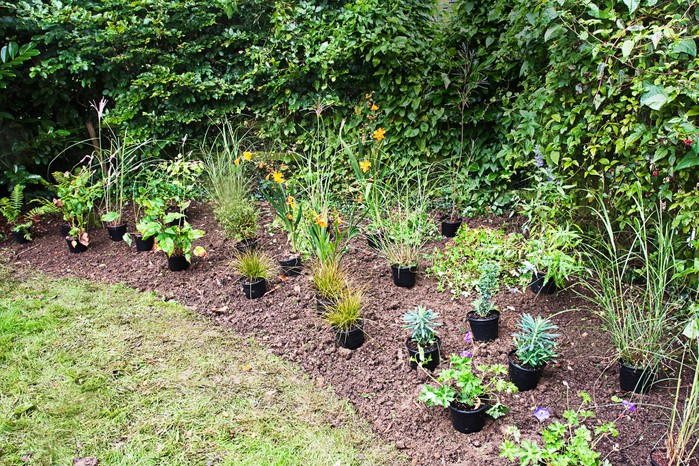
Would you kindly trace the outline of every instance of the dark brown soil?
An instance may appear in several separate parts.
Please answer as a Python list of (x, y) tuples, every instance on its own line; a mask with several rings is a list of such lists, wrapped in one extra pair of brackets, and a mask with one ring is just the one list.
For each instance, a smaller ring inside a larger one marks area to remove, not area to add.
[[(366, 289), (366, 344), (354, 351), (336, 348), (333, 332), (316, 315), (315, 300), (306, 272), (299, 276), (272, 281), (268, 293), (258, 301), (244, 298), (239, 280), (230, 266), (235, 246), (220, 234), (208, 206), (193, 206), (190, 219), (195, 227), (205, 229), (206, 237), (199, 241), (209, 252), (205, 258), (194, 258), (189, 271), (169, 273), (165, 255), (160, 252), (138, 253), (122, 242), (111, 242), (104, 230), (94, 231), (88, 252), (71, 255), (58, 232), (58, 220), (45, 221), (34, 229), (36, 240), (25, 246), (6, 241), (2, 251), (13, 267), (39, 270), (54, 276), (74, 276), (111, 283), (121, 283), (179, 301), (195, 311), (210, 316), (212, 323), (231, 327), (241, 335), (255, 337), (275, 353), (297, 363), (322, 386), (332, 386), (338, 395), (350, 401), (361, 415), (368, 419), (376, 432), (405, 452), (413, 465), (506, 465), (498, 455), (505, 427), (514, 424), (529, 438), (537, 438), (538, 421), (532, 414), (537, 406), (549, 408), (553, 419), (560, 418), (568, 403), (577, 407), (579, 390), (588, 392), (598, 404), (598, 421), (617, 420), (620, 437), (603, 441), (597, 446), (615, 466), (649, 464), (649, 451), (663, 435), (665, 412), (652, 406), (667, 406), (671, 397), (667, 384), (656, 385), (648, 396), (633, 395), (632, 401), (641, 403), (633, 414), (610, 400), (613, 395), (630, 398), (618, 390), (618, 367), (609, 358), (610, 339), (600, 328), (599, 320), (583, 309), (585, 304), (570, 289), (550, 297), (502, 291), (496, 300), (501, 311), (499, 340), (468, 347), (463, 338), (468, 330), (466, 314), (471, 308), (470, 302), (452, 301), (449, 293), (437, 293), (434, 280), (420, 276), (416, 286), (410, 290), (393, 286), (390, 268), (359, 237), (354, 240), (343, 263), (355, 281)], [(488, 422), (481, 433), (462, 435), (451, 428), (448, 409), (428, 408), (417, 401), (418, 392), (429, 377), (422, 371), (411, 370), (405, 345), (407, 335), (400, 316), (420, 303), (442, 315), (441, 339), (443, 357), (470, 348), (477, 363), (506, 363), (519, 313), (550, 315), (560, 328), (559, 363), (547, 366), (537, 390), (514, 395), (503, 401), (513, 409), (505, 418)], [(284, 246), (283, 236), (262, 229), (259, 235), (260, 243), (269, 253), (281, 256)], [(501, 226), (503, 218), (468, 222)], [(430, 247), (441, 247), (447, 240), (439, 240)]]

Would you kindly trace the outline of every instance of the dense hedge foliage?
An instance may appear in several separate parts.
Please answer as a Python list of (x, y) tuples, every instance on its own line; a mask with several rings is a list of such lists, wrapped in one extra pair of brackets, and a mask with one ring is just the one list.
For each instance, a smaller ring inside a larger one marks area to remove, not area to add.
[[(47, 163), (71, 139), (83, 139), (85, 124), (91, 120), (89, 102), (106, 95), (109, 100), (108, 124), (129, 129), (131, 136), (169, 141), (200, 138), (209, 124), (237, 114), (256, 123), (263, 138), (290, 144), (303, 141), (316, 118), (313, 109), (323, 110), (324, 121), (354, 132), (363, 128), (368, 103), (378, 105), (372, 124), (386, 128), (385, 146), (398, 166), (416, 166), (421, 161), (453, 156), (460, 152), (462, 122), (465, 143), (474, 142), (473, 164), (466, 168), (475, 188), (490, 193), (473, 199), (480, 209), (501, 207), (511, 201), (510, 189), (524, 185), (536, 154), (543, 154), (549, 168), (570, 185), (605, 192), (627, 214), (623, 199), (638, 179), (648, 192), (647, 199), (662, 201), (688, 235), (697, 225), (699, 154), (696, 36), (699, 32), (698, 8), (690, 1), (628, 0), (619, 1), (525, 0), (457, 1), (450, 6), (439, 0), (274, 1), (270, 0), (156, 0), (52, 1), (25, 0), (0, 3), (0, 25), (6, 42), (35, 43), (41, 54), (18, 66), (0, 96), (3, 124), (0, 146), (8, 161), (29, 166)], [(574, 191), (579, 204), (586, 201)]]

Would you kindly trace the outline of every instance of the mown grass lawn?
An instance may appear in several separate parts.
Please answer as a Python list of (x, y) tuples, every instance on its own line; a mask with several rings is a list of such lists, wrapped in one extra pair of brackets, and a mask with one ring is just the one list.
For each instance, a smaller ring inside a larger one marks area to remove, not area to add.
[(0, 464), (71, 465), (75, 458), (96, 457), (102, 465), (361, 465), (402, 464), (398, 454), (372, 434), (367, 423), (358, 418), (349, 406), (302, 375), (295, 367), (273, 356), (253, 342), (238, 338), (225, 329), (215, 326), (181, 306), (119, 286), (97, 285), (77, 280), (54, 280), (38, 275), (15, 282), (6, 269), (0, 268)]

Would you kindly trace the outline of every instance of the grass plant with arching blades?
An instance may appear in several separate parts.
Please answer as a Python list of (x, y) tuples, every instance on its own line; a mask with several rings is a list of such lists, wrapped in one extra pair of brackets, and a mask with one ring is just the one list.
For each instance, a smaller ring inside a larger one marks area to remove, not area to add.
[(233, 268), (244, 278), (249, 281), (260, 279), (268, 280), (272, 278), (277, 270), (278, 266), (276, 262), (265, 253), (256, 248), (248, 248), (247, 250), (236, 255), (233, 260)]
[(364, 304), (364, 295), (362, 291), (358, 289), (354, 289), (346, 288), (340, 295), (336, 302), (329, 306), (324, 316), (325, 321), (335, 330), (345, 332), (354, 328), (360, 323), (362, 315), (362, 311)]

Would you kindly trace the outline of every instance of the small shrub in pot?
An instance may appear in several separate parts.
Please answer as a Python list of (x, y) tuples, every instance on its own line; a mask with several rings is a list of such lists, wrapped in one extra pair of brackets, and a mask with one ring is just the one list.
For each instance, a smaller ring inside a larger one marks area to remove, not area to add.
[(266, 291), (266, 282), (276, 273), (277, 266), (275, 262), (263, 252), (257, 249), (249, 249), (238, 254), (233, 261), (233, 266), (238, 273), (242, 276), (242, 285), (245, 296), (250, 299), (255, 299), (263, 296)]
[(363, 294), (360, 290), (347, 288), (338, 298), (336, 302), (329, 306), (324, 316), (325, 321), (334, 329), (338, 345), (350, 349), (355, 349), (362, 345), (364, 341), (364, 336), (362, 315), (363, 305)]
[(411, 356), (411, 365), (414, 369), (418, 364), (429, 370), (436, 368), (440, 361), (439, 349), (440, 345), (440, 341), (437, 335), (436, 327), (443, 325), (438, 320), (439, 316), (438, 314), (422, 305), (418, 305), (414, 310), (407, 312), (403, 315), (403, 319), (406, 329), (410, 330), (411, 334), (410, 338), (406, 342), (406, 346)]
[(515, 349), (509, 355), (509, 372), (510, 380), (522, 391), (530, 390), (535, 388), (546, 364), (555, 360), (557, 356), (555, 352), (557, 334), (551, 333), (558, 328), (550, 319), (539, 316), (535, 318), (525, 312), (517, 326), (520, 332), (513, 335)]
[(500, 267), (498, 263), (494, 262), (486, 262), (481, 267), (481, 275), (477, 286), (480, 296), (473, 303), (474, 309), (468, 313), (468, 319), (473, 335), (474, 340), (479, 341), (486, 341), (495, 340), (498, 336), (498, 323), (500, 314), (495, 305), (492, 299), (499, 289), (498, 282)]

